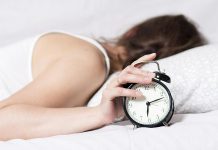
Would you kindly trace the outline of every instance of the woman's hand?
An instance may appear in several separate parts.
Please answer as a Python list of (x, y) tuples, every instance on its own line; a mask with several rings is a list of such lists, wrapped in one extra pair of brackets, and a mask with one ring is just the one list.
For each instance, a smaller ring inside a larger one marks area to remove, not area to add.
[(122, 101), (118, 97), (124, 96), (133, 97), (139, 97), (143, 96), (141, 92), (135, 90), (123, 88), (122, 85), (128, 83), (134, 83), (147, 84), (151, 83), (152, 79), (155, 75), (154, 73), (142, 70), (133, 66), (138, 62), (143, 60), (148, 61), (150, 61), (154, 59), (156, 55), (155, 53), (152, 54), (143, 56), (134, 62), (119, 73), (119, 75), (114, 78), (107, 86), (105, 90), (103, 91), (102, 98), (100, 105), (99, 104), (100, 111), (103, 115), (105, 125), (106, 124), (112, 123), (114, 122), (116, 117), (119, 116), (122, 111)]

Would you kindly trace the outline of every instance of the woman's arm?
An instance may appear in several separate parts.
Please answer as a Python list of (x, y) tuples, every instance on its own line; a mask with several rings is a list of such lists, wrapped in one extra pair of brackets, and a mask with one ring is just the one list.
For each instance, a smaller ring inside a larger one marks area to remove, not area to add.
[(69, 54), (62, 58), (56, 61), (51, 65), (29, 84), (6, 99), (0, 102), (0, 139), (26, 138), (31, 138), (79, 132), (99, 127), (103, 125), (99, 118), (100, 114), (97, 108), (93, 108), (79, 107), (85, 104), (92, 93), (101, 85), (104, 80), (105, 74), (104, 65), (99, 58), (99, 56), (91, 51), (86, 50), (85, 52), (81, 50), (76, 56)]
[(98, 106), (96, 107), (86, 107), (64, 108), (48, 108), (37, 106), (21, 104), (11, 105), (0, 109), (0, 140), (7, 140), (17, 138), (28, 139), (32, 138), (52, 136), (62, 134), (68, 134), (77, 132), (81, 132), (101, 127), (105, 124), (105, 120)]
[[(121, 84), (130, 83), (139, 83), (146, 84), (151, 82), (151, 79), (154, 75), (148, 72), (145, 72), (137, 68), (129, 66), (123, 70), (117, 78), (116, 78), (108, 85), (103, 94), (101, 104), (95, 107), (85, 107), (63, 108), (52, 108), (44, 107), (40, 105), (34, 105), (30, 103), (24, 103), (27, 101), (21, 101), (17, 102), (16, 100), (11, 102), (7, 104), (6, 101), (4, 103), (0, 103), (0, 140), (7, 140), (15, 138), (21, 138), (26, 139), (38, 137), (43, 137), (56, 135), (61, 134), (68, 134), (72, 133), (81, 132), (94, 129), (105, 125), (113, 122), (116, 116), (116, 112), (114, 104), (115, 97), (124, 96), (128, 96), (135, 97), (142, 96), (142, 94), (134, 90), (126, 89), (122, 88)], [(52, 86), (49, 93), (45, 92), (44, 94), (52, 94), (53, 96), (58, 93), (54, 93)], [(154, 57), (148, 57), (149, 59)], [(41, 92), (43, 95), (43, 89)], [(50, 103), (46, 103), (47, 106)], [(34, 92), (34, 90), (32, 91), (29, 92)]]

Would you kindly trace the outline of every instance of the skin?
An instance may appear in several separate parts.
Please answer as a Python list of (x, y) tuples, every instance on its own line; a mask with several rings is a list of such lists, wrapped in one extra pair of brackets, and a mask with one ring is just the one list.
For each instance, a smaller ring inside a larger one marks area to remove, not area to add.
[[(122, 70), (118, 77), (114, 78), (103, 92), (102, 99), (100, 105), (93, 107), (85, 107), (90, 98), (104, 82), (106, 74), (106, 70), (104, 62), (104, 57), (98, 49), (90, 43), (69, 35), (60, 33), (52, 33), (42, 36), (36, 43), (33, 54), (32, 67), (32, 71), (33, 81), (23, 88), (8, 98), (0, 102), (0, 140), (8, 140), (18, 138), (26, 139), (52, 136), (56, 135), (82, 132), (99, 128), (108, 124), (113, 123), (115, 117), (123, 113), (119, 102), (115, 104), (115, 100), (120, 101), (115, 97), (126, 96), (140, 97), (142, 94), (134, 90), (126, 89), (122, 88), (122, 84), (131, 82), (147, 84), (151, 82), (152, 77), (154, 77), (153, 73), (143, 71), (138, 68), (131, 65)], [(117, 47), (114, 45), (106, 45), (108, 52), (115, 56), (120, 54), (120, 58), (125, 59), (127, 55), (123, 52), (123, 48)], [(120, 71), (123, 64), (115, 59), (112, 64), (113, 71)], [(143, 56), (143, 60), (152, 60), (155, 58), (155, 54)], [(92, 71), (94, 67), (96, 71)]]

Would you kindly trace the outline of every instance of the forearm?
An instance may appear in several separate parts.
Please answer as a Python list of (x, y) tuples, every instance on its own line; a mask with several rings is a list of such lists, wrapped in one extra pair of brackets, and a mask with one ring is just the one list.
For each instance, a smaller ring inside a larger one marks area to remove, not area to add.
[(98, 107), (86, 107), (64, 108), (47, 108), (29, 105), (24, 105), (20, 104), (18, 105), (13, 105), (5, 107), (2, 109), (0, 109), (0, 140), (5, 140), (17, 138), (30, 139), (28, 138), (44, 137), (56, 135), (61, 134), (68, 134), (72, 133), (81, 132), (93, 129), (98, 128), (104, 125), (104, 122), (99, 111)]

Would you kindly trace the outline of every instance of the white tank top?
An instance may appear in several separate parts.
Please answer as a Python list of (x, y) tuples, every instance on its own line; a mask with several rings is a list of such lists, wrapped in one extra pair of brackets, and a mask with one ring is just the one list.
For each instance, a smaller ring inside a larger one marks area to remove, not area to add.
[[(0, 49), (0, 101), (3, 100), (11, 95), (21, 89), (33, 80), (32, 73), (32, 54), (34, 46), (36, 42), (41, 36), (51, 32), (48, 32), (41, 34), (34, 37), (23, 40), (8, 46), (2, 47)], [(90, 38), (78, 35), (72, 34), (68, 34), (76, 37), (86, 41), (92, 44), (98, 48), (103, 54), (105, 58), (106, 72), (107, 70), (106, 77), (108, 77), (109, 73), (110, 65), (109, 58), (105, 49), (96, 41)], [(62, 32), (60, 33), (66, 33), (64, 32), (60, 31)]]

